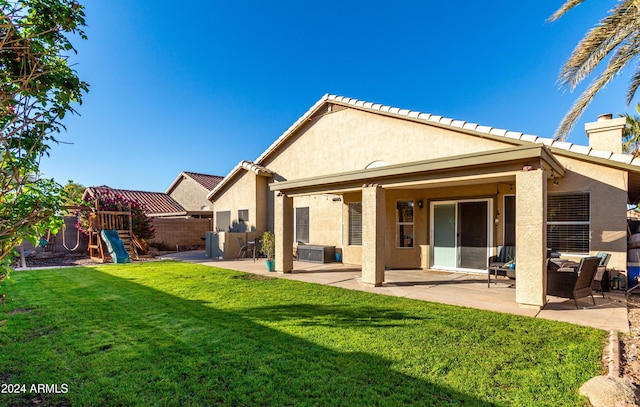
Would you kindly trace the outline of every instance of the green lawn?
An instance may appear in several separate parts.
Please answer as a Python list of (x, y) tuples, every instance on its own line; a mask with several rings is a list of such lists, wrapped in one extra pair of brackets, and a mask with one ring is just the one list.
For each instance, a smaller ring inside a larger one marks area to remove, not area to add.
[[(599, 372), (601, 353), (607, 332), (566, 324), (329, 287), (175, 262), (150, 262), (126, 265), (15, 272), (0, 288), (7, 300), (0, 307), (0, 384), (25, 384), (25, 393), (0, 395), (0, 405), (202, 405), (303, 405), (328, 406), (416, 405), (573, 406), (587, 404), (577, 393), (580, 385)], [(31, 384), (57, 384), (62, 394), (29, 393)]]

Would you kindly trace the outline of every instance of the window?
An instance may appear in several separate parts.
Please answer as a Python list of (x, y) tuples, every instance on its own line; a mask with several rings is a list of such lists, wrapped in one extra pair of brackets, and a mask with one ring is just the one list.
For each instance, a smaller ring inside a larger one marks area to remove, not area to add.
[(515, 196), (512, 195), (504, 196), (504, 245), (511, 246), (515, 246), (515, 238), (516, 230), (515, 225), (516, 213)]
[(238, 210), (238, 222), (241, 223), (248, 222), (249, 220), (249, 210), (247, 209), (240, 209), (242, 210)]
[(295, 208), (295, 240), (298, 242), (309, 243), (309, 208), (307, 207)]
[(229, 231), (231, 222), (230, 221), (231, 216), (230, 215), (230, 211), (218, 211), (220, 212), (216, 212), (216, 230), (219, 231)]
[(554, 194), (548, 196), (547, 207), (547, 246), (553, 250), (563, 253), (569, 254), (588, 255), (590, 248), (590, 197), (589, 193), (575, 193), (571, 194)]
[(397, 207), (397, 248), (410, 248), (414, 247), (414, 228), (413, 221), (414, 215), (413, 213), (414, 201), (397, 201), (396, 207)]
[(348, 235), (348, 241), (349, 245), (362, 245), (362, 205), (361, 201), (356, 203), (348, 203), (348, 215), (349, 217), (348, 222), (349, 226)]

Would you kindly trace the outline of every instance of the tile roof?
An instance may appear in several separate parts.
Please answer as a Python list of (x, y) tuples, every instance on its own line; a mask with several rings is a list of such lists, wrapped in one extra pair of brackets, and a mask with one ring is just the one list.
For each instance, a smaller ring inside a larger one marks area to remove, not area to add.
[(183, 171), (183, 173), (191, 178), (209, 191), (213, 189), (222, 181), (223, 177), (221, 176), (212, 175), (192, 172)]
[(270, 177), (275, 173), (262, 165), (255, 164), (255, 162), (243, 160), (238, 163), (230, 172), (227, 176), (223, 178), (221, 182), (216, 185), (217, 186), (210, 191), (206, 198), (209, 200), (230, 181), (232, 177), (242, 169), (249, 171), (261, 176), (265, 176)]
[(247, 170), (255, 173), (259, 175), (270, 175), (274, 173), (274, 172), (270, 170), (263, 166), (253, 163), (255, 162), (247, 161), (242, 161), (240, 164), (241, 167)]
[(181, 183), (184, 178), (190, 178), (208, 191), (212, 190), (219, 184), (223, 181), (223, 177), (219, 176), (185, 171), (182, 171), (175, 179), (170, 185), (165, 192), (167, 194), (171, 194), (177, 186)]
[(186, 214), (186, 210), (176, 201), (166, 193), (118, 189), (112, 188), (104, 185), (96, 187), (88, 187), (85, 193), (85, 197), (88, 192), (93, 197), (109, 194), (116, 194), (121, 195), (127, 199), (133, 200), (145, 206), (145, 212), (147, 215), (160, 214)]
[[(528, 143), (542, 144), (552, 148), (557, 152), (563, 150), (567, 152), (593, 159), (608, 160), (612, 165), (620, 164), (632, 166), (632, 170), (640, 171), (640, 158), (627, 154), (616, 154), (610, 151), (595, 150), (589, 147), (524, 133), (491, 127), (431, 114), (393, 107), (336, 95), (326, 94), (312, 106), (268, 147), (252, 164), (267, 169), (262, 166), (267, 157), (281, 145), (317, 112), (325, 103), (329, 103), (371, 112), (439, 126), (452, 128), (457, 130), (470, 131), (480, 136), (487, 135), (509, 139), (519, 144)], [(242, 161), (232, 169), (228, 175), (206, 197), (211, 200), (215, 195), (244, 165), (246, 161)]]

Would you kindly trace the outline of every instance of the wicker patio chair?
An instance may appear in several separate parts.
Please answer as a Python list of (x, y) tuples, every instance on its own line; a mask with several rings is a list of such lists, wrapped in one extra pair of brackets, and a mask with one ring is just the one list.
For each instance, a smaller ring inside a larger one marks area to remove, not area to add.
[(594, 256), (581, 259), (576, 271), (570, 268), (561, 268), (557, 270), (547, 270), (547, 294), (565, 298), (570, 298), (575, 300), (576, 308), (578, 309), (578, 299), (590, 296), (595, 306), (595, 300), (593, 297), (593, 292), (591, 287), (597, 268), (600, 263), (600, 258)]

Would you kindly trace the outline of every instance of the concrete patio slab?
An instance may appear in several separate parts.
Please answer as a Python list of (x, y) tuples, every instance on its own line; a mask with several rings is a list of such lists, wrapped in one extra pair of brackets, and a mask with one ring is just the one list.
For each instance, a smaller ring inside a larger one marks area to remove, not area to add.
[(594, 296), (596, 303), (595, 307), (589, 297), (578, 300), (579, 310), (573, 300), (549, 296), (547, 305), (541, 310), (520, 307), (515, 300), (515, 282), (506, 278), (492, 279), (491, 288), (487, 287), (487, 274), (445, 272), (430, 270), (385, 270), (385, 283), (380, 288), (362, 284), (360, 267), (337, 263), (319, 264), (294, 261), (293, 273), (286, 274), (266, 272), (264, 260), (242, 259), (224, 261), (206, 258), (203, 251), (189, 251), (166, 255), (161, 258), (195, 263), (246, 272), (306, 282), (333, 286), (385, 295), (402, 297), (530, 317), (566, 322), (606, 330), (615, 330), (621, 332), (629, 332), (629, 328), (625, 293), (621, 291), (606, 292), (604, 297), (599, 294)]

